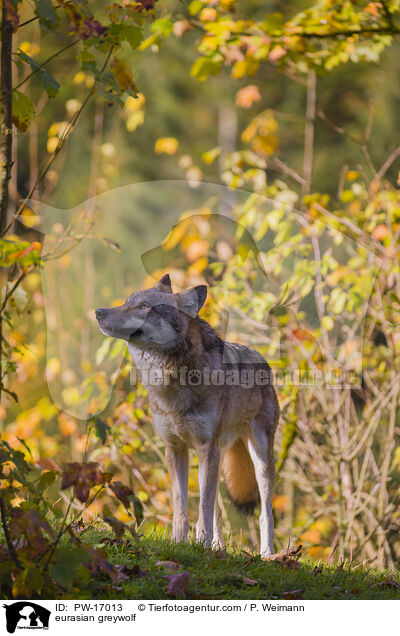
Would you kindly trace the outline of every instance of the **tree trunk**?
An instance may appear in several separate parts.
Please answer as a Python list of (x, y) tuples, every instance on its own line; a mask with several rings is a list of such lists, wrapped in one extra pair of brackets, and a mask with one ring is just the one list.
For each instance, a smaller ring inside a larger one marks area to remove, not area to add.
[[(0, 174), (0, 237), (6, 228), (9, 202), (9, 185), (11, 177), (12, 159), (12, 71), (11, 58), (13, 25), (9, 18), (5, 1), (3, 0), (2, 7), (2, 18), (1, 33), (2, 37), (1, 48), (1, 95), (2, 99), (1, 104), (1, 143)], [(3, 383), (2, 355), (3, 351), (2, 317), (0, 314), (0, 403)]]
[(0, 223), (0, 231), (3, 232), (7, 223), (7, 217), (9, 202), (9, 183), (11, 178), (12, 158), (12, 70), (11, 59), (13, 23), (8, 18), (8, 14), (5, 1), (3, 2), (2, 11), (2, 24), (1, 29), (2, 35), (1, 58), (1, 95), (2, 99), (1, 106), (1, 184)]
[(313, 160), (314, 148), (315, 121), (316, 111), (316, 75), (315, 71), (310, 71), (307, 78), (307, 94), (306, 117), (304, 151), (303, 172), (303, 177), (305, 182), (303, 186), (303, 194), (307, 194), (311, 191), (312, 181)]
[[(221, 151), (219, 162), (220, 177), (224, 169), (224, 160), (227, 154), (235, 150), (237, 143), (237, 131), (238, 125), (236, 111), (232, 106), (222, 105), (218, 111), (218, 141)], [(219, 213), (232, 218), (232, 211), (235, 206), (237, 197), (234, 192), (224, 187), (221, 193), (220, 198)]]

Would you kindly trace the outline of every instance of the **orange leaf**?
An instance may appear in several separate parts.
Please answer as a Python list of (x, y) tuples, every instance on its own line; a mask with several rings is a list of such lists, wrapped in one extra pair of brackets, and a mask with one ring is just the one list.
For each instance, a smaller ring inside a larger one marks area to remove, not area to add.
[(261, 97), (258, 87), (255, 85), (248, 85), (237, 92), (235, 101), (236, 105), (247, 109), (251, 107), (254, 102), (260, 101)]
[(372, 233), (372, 236), (378, 240), (382, 241), (386, 238), (388, 237), (389, 233), (387, 226), (383, 224), (378, 224)]

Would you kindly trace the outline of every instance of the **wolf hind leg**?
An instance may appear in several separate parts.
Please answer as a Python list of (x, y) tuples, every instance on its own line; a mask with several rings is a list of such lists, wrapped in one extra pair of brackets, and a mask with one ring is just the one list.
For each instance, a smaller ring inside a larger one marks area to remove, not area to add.
[(222, 527), (222, 514), (220, 506), (218, 500), (219, 494), (218, 489), (215, 500), (213, 522), (213, 540), (212, 544), (213, 548), (223, 548), (224, 546)]
[(272, 497), (275, 480), (275, 469), (273, 447), (274, 431), (266, 431), (264, 426), (259, 426), (255, 420), (251, 428), (251, 432), (248, 437), (247, 442), (250, 455), (254, 464), (255, 473), (261, 500), (261, 512), (259, 520), (260, 524), (260, 556), (266, 558), (274, 552), (273, 540), (274, 536), (274, 523), (272, 507)]

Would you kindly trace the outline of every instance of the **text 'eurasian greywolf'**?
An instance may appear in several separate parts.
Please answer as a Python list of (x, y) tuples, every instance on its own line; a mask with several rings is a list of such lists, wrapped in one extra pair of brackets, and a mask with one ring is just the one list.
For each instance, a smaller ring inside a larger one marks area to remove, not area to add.
[(201, 285), (184, 292), (173, 294), (169, 275), (165, 275), (153, 288), (132, 294), (123, 306), (95, 310), (100, 328), (105, 335), (125, 340), (147, 390), (155, 427), (165, 445), (165, 453), (173, 492), (173, 541), (186, 540), (189, 527), (187, 511), (189, 448), (193, 448), (198, 455), (200, 500), (196, 539), (208, 545), (223, 546), (219, 505), (216, 496), (221, 468), (229, 495), (237, 509), (248, 514), (252, 513), (260, 495), (261, 503), (260, 528), (260, 550), (262, 557), (273, 553), (273, 519), (271, 499), (275, 477), (273, 442), (279, 416), (279, 406), (271, 380), (271, 369), (259, 353), (240, 344), (224, 342), (198, 314), (206, 299), (207, 286)]

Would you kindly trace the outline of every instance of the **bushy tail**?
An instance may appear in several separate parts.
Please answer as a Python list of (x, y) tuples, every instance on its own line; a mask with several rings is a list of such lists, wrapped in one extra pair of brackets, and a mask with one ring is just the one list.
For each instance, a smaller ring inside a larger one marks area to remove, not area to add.
[(259, 499), (258, 490), (253, 464), (249, 452), (240, 438), (225, 452), (222, 464), (222, 469), (229, 498), (239, 512), (245, 515), (251, 515), (254, 511)]

